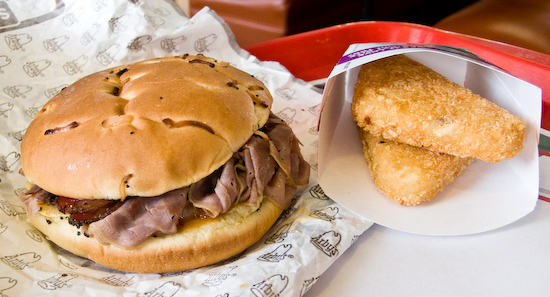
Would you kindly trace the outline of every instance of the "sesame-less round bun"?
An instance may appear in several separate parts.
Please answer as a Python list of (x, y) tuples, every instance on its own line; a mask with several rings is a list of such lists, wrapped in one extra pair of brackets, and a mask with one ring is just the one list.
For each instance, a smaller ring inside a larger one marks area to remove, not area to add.
[(283, 210), (268, 199), (264, 199), (259, 209), (251, 205), (242, 203), (233, 207), (227, 212), (214, 219), (201, 219), (191, 220), (179, 228), (177, 233), (149, 238), (143, 243), (137, 247), (130, 249), (121, 248), (114, 245), (103, 245), (92, 237), (78, 235), (81, 231), (68, 223), (54, 206), (46, 205), (39, 215), (28, 216), (32, 223), (52, 241), (61, 247), (77, 255), (87, 258), (105, 266), (123, 271), (143, 273), (175, 272), (199, 267), (216, 263), (240, 253), (260, 239), (270, 228)]
[(268, 119), (273, 98), (260, 80), (223, 62), (202, 56), (185, 55), (176, 57), (159, 58), (117, 67), (96, 73), (83, 78), (66, 88), (44, 105), (28, 128), (21, 145), (21, 155), (22, 169), (28, 181), (53, 194), (79, 199), (123, 199), (128, 196), (150, 197), (192, 184), (207, 176), (224, 164)]

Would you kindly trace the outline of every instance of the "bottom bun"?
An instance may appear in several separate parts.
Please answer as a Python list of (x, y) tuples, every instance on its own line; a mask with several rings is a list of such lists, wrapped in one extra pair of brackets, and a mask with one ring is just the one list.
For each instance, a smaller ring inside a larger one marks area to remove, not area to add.
[(230, 210), (214, 219), (195, 219), (187, 222), (179, 228), (177, 233), (152, 237), (135, 248), (126, 249), (111, 245), (104, 245), (92, 237), (86, 237), (81, 229), (69, 224), (67, 219), (53, 206), (44, 206), (35, 216), (29, 216), (31, 223), (35, 226), (51, 240), (62, 248), (75, 254), (92, 260), (97, 263), (107, 267), (122, 271), (142, 273), (158, 273), (173, 272), (191, 269), (213, 264), (239, 254), (259, 240), (271, 227), (276, 221), (283, 210), (268, 199), (264, 199), (259, 208), (242, 203), (233, 206)]

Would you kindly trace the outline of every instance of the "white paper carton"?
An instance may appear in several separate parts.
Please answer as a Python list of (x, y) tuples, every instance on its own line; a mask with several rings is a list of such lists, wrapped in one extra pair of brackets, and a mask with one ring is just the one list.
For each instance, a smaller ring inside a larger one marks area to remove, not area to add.
[[(495, 229), (515, 221), (533, 210), (538, 199), (539, 181), (538, 142), (541, 113), (541, 90), (537, 87), (518, 79), (483, 61), (468, 51), (456, 48), (421, 44), (370, 44), (352, 44), (330, 74), (324, 92), (319, 123), (318, 178), (321, 187), (329, 197), (373, 222), (395, 229), (413, 233), (431, 235), (456, 235), (471, 234)], [(355, 123), (351, 116), (350, 107), (360, 65), (382, 58), (399, 54), (403, 54), (431, 68), (455, 82), (464, 86), (524, 119), (526, 126), (524, 149), (515, 157), (496, 164), (476, 160), (458, 177), (431, 201), (414, 206), (402, 206), (388, 199), (377, 190), (370, 176)]]

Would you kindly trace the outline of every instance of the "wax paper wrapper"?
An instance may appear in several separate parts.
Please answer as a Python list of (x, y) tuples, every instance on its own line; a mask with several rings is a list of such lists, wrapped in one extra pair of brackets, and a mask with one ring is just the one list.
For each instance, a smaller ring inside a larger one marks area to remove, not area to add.
[[(324, 194), (316, 180), (318, 132), (316, 127), (318, 111), (322, 96), (321, 91), (309, 84), (294, 77), (276, 62), (261, 62), (237, 46), (229, 28), (212, 10), (205, 8), (190, 19), (169, 0), (88, 0), (22, 1), (0, 1), (0, 205), (0, 296), (125, 296), (302, 296), (318, 278), (354, 241), (371, 223), (336, 203)], [(301, 190), (270, 231), (257, 243), (238, 256), (220, 263), (202, 268), (166, 274), (138, 274), (116, 271), (100, 266), (89, 260), (77, 257), (59, 248), (28, 223), (23, 206), (17, 197), (25, 188), (24, 178), (18, 173), (20, 166), (20, 143), (30, 121), (43, 104), (63, 88), (85, 75), (118, 65), (156, 57), (185, 54), (202, 54), (226, 61), (262, 80), (274, 95), (273, 112), (288, 122), (301, 142), (303, 155), (313, 168), (309, 186)]]
[[(330, 75), (326, 84), (320, 118), (319, 155), (319, 183), (327, 194), (343, 205), (375, 223), (401, 231), (426, 235), (461, 235), (478, 233), (496, 229), (511, 223), (531, 212), (537, 203), (539, 191), (539, 171), (538, 142), (540, 131), (542, 94), (540, 88), (521, 80), (486, 62), (465, 49), (427, 44), (385, 43), (351, 44)], [(355, 122), (351, 115), (351, 104), (360, 66), (369, 62), (398, 54), (403, 54), (421, 63), (455, 82), (492, 101), (523, 119), (526, 125), (523, 150), (515, 157), (496, 164), (476, 160), (460, 175), (431, 200), (412, 207), (399, 205), (385, 197), (375, 186), (370, 175)]]

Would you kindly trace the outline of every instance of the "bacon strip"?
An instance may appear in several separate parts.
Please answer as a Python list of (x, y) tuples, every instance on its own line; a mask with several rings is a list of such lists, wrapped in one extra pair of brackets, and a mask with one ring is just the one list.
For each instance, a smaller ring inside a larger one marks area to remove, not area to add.
[(69, 223), (76, 226), (81, 226), (84, 224), (89, 224), (102, 219), (118, 209), (124, 202), (119, 200), (95, 199), (88, 199), (82, 200), (59, 196), (57, 199), (57, 206), (60, 212), (65, 214), (69, 214)]

